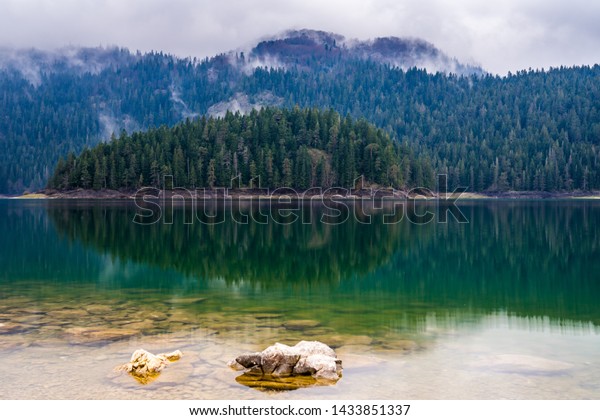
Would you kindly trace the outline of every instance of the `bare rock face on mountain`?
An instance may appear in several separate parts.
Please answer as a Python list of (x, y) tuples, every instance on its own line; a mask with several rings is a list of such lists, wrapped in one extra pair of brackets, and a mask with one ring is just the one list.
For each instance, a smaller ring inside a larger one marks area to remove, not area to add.
[(354, 60), (375, 62), (401, 68), (406, 70), (414, 67), (423, 68), (432, 73), (438, 72), (465, 75), (481, 75), (485, 73), (479, 66), (464, 64), (446, 54), (429, 42), (416, 38), (383, 37), (367, 40), (349, 39), (340, 34), (308, 29), (287, 31), (262, 41), (248, 53), (249, 61), (257, 66), (280, 67), (280, 68), (299, 67), (307, 70), (311, 68), (311, 62), (317, 59), (320, 66), (337, 66), (341, 60), (350, 61)]
[(244, 374), (235, 379), (239, 382), (250, 387), (266, 390), (291, 390), (303, 387), (317, 385), (330, 385), (336, 383), (342, 375), (342, 364), (332, 349), (323, 343), (316, 341), (302, 341), (293, 346), (277, 343), (261, 352), (244, 354), (229, 362), (229, 366), (237, 370), (245, 370)]
[(171, 362), (179, 360), (182, 356), (182, 352), (178, 350), (170, 353), (166, 353), (155, 355), (143, 349), (138, 349), (133, 353), (129, 363), (117, 367), (117, 370), (128, 372), (130, 374), (139, 382), (143, 384), (147, 384), (157, 378), (161, 371)]

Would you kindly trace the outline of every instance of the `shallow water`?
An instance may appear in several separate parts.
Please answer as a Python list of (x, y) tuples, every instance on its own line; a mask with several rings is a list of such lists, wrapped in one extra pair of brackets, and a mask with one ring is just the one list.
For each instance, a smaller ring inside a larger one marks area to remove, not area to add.
[[(312, 222), (235, 224), (228, 206), (209, 210), (228, 215), (220, 225), (184, 224), (185, 208), (173, 209), (173, 224), (137, 225), (132, 223), (135, 207), (124, 204), (33, 202), (0, 201), (0, 358), (0, 399), (84, 398), (89, 399), (251, 398), (420, 399), (586, 399), (600, 396), (600, 243), (599, 239), (600, 205), (590, 202), (477, 202), (460, 204), (469, 224), (459, 224), (452, 218), (446, 223), (413, 224), (406, 220), (384, 225), (381, 211), (374, 211), (371, 225), (352, 217), (336, 227), (318, 222), (325, 209), (315, 206), (304, 208)], [(277, 341), (292, 345), (301, 339), (320, 340), (335, 348), (345, 367), (342, 379), (334, 386), (322, 386), (281, 393), (265, 393), (239, 385), (226, 362), (242, 352), (261, 350)], [(185, 357), (171, 365), (151, 384), (141, 385), (128, 375), (114, 372), (115, 366), (127, 362), (132, 352), (139, 347), (155, 352), (181, 349)], [(428, 203), (418, 210), (442, 211)], [(350, 205), (350, 214), (366, 212)]]

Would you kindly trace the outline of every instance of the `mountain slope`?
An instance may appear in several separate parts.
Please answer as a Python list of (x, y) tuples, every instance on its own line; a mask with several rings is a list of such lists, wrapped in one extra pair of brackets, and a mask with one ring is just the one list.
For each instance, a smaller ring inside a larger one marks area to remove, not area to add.
[[(59, 158), (109, 139), (113, 132), (141, 130), (162, 125), (173, 125), (185, 119), (208, 114), (223, 116), (229, 108), (244, 113), (261, 106), (331, 108), (343, 115), (366, 119), (385, 130), (406, 148), (411, 164), (403, 178), (411, 186), (429, 186), (430, 168), (449, 175), (451, 186), (463, 185), (473, 190), (563, 190), (600, 188), (600, 66), (522, 72), (504, 77), (490, 76), (474, 67), (461, 76), (408, 68), (417, 61), (425, 68), (426, 61), (447, 63), (447, 57), (425, 42), (387, 38), (371, 41), (350, 41), (338, 35), (315, 31), (296, 31), (260, 42), (253, 49), (236, 51), (203, 60), (186, 60), (160, 53), (130, 54), (120, 49), (86, 50), (89, 57), (76, 53), (77, 60), (43, 58), (38, 83), (13, 59), (0, 61), (12, 63), (0, 68), (0, 194), (39, 188), (45, 184)], [(74, 65), (80, 61), (89, 65)]]

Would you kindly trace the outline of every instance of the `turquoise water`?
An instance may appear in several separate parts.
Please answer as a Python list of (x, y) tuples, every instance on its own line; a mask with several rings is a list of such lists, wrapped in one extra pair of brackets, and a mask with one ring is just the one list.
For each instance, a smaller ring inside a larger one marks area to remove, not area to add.
[[(391, 212), (391, 204), (382, 210), (347, 204), (337, 206), (349, 219), (338, 225), (323, 224), (320, 217), (333, 211), (318, 205), (300, 206), (296, 222), (275, 212), (264, 221), (265, 207), (211, 205), (197, 213), (224, 215), (222, 224), (203, 225), (186, 206), (163, 212), (163, 218), (149, 227), (133, 223), (136, 207), (131, 203), (113, 203), (0, 200), (0, 356), (10, 362), (1, 364), (0, 398), (250, 398), (455, 398), (460, 399), (517, 398), (586, 399), (600, 396), (600, 203), (589, 201), (478, 201), (459, 204), (469, 223), (459, 223), (452, 217), (445, 223), (414, 224), (406, 217), (385, 224), (383, 215)], [(306, 388), (285, 393), (265, 393), (239, 385), (225, 363), (242, 352), (261, 350), (277, 341), (292, 345), (303, 339), (318, 339), (335, 348), (344, 365), (344, 376), (335, 386)], [(158, 352), (182, 349), (185, 357), (169, 366), (155, 382), (144, 386), (112, 370), (139, 347)], [(429, 211), (438, 217), (444, 209), (422, 202), (413, 209), (417, 215)], [(243, 225), (241, 215), (253, 216)]]

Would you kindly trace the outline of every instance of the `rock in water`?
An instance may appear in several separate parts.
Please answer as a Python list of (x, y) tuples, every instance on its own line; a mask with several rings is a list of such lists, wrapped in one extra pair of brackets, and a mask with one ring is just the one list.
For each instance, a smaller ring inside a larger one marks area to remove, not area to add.
[(116, 368), (117, 370), (129, 372), (139, 383), (146, 384), (157, 378), (161, 371), (171, 362), (179, 360), (182, 356), (182, 352), (178, 350), (170, 353), (166, 353), (155, 355), (143, 349), (137, 349), (132, 355), (130, 362)]
[(25, 326), (22, 325), (17, 323), (9, 322), (5, 322), (7, 323), (0, 323), (0, 334), (11, 334), (24, 332), (26, 330)]
[(109, 341), (116, 341), (132, 337), (139, 334), (140, 331), (131, 329), (115, 328), (87, 327), (73, 327), (65, 330), (64, 335), (71, 343), (76, 344), (91, 344), (91, 345)]
[(289, 330), (300, 331), (315, 328), (320, 326), (320, 322), (313, 320), (291, 320), (283, 323), (283, 327)]
[[(302, 341), (293, 346), (289, 346), (279, 343), (269, 347), (263, 351), (258, 353), (242, 354), (227, 364), (236, 371), (245, 369), (245, 373), (236, 379), (238, 382), (254, 388), (276, 390), (289, 390), (307, 386), (332, 384), (338, 381), (342, 374), (342, 363), (331, 348), (323, 343), (316, 341)], [(306, 376), (310, 376), (315, 380), (309, 381), (305, 380)], [(298, 381), (293, 380), (296, 376)]]
[(503, 373), (510, 373), (526, 375), (558, 375), (567, 373), (573, 366), (572, 364), (556, 360), (547, 359), (535, 356), (520, 354), (502, 354), (485, 357), (472, 363), (473, 367), (484, 368)]

